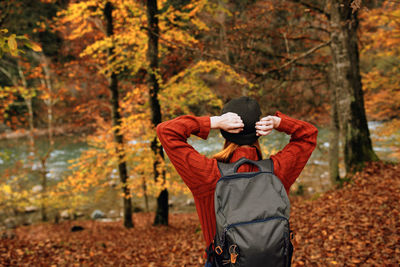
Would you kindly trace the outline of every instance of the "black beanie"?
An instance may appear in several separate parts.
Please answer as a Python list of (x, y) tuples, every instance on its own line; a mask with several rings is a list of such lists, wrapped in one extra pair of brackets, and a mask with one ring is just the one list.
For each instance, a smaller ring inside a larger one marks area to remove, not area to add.
[(244, 124), (243, 130), (239, 133), (230, 133), (223, 130), (220, 130), (223, 137), (227, 140), (235, 143), (239, 145), (251, 145), (259, 138), (256, 134), (255, 124), (259, 119), (261, 115), (260, 107), (255, 99), (248, 97), (244, 96), (234, 99), (233, 99), (224, 105), (221, 115), (226, 113), (231, 112), (238, 114), (242, 120)]

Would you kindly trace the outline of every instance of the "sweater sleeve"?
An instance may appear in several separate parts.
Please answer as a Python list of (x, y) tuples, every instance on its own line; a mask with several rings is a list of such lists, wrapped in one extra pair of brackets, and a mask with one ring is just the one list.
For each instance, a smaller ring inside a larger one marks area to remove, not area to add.
[(165, 152), (166, 152), (170, 160), (185, 183), (193, 193), (195, 195), (205, 191), (211, 190), (212, 186), (215, 182), (215, 177), (219, 175), (215, 173), (218, 169), (216, 159), (210, 159), (196, 151), (192, 146), (187, 143), (187, 139), (193, 134), (203, 139), (207, 139), (210, 129), (210, 117), (198, 117), (185, 115), (187, 116), (181, 116), (171, 120), (160, 123), (157, 127), (157, 134)]
[(281, 180), (288, 193), (290, 188), (302, 171), (316, 146), (317, 137), (318, 131), (316, 127), (306, 122), (294, 119), (278, 111), (275, 115), (281, 118), (280, 126), (276, 130), (283, 132), (291, 136), (290, 142), (279, 152), (271, 157), (274, 164), (274, 172)]

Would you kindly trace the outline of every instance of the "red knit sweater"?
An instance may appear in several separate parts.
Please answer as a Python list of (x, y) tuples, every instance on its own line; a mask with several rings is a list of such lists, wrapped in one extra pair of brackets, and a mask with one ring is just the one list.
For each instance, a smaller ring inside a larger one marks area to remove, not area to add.
[[(203, 233), (204, 238), (207, 246), (213, 240), (216, 230), (216, 221), (214, 211), (214, 193), (217, 181), (220, 177), (220, 173), (215, 159), (211, 159), (198, 153), (187, 141), (191, 134), (207, 139), (210, 129), (210, 117), (181, 116), (172, 120), (164, 122), (158, 125), (157, 130), (157, 134), (168, 156), (185, 183), (192, 192)], [(277, 130), (291, 135), (290, 143), (285, 146), (283, 150), (271, 156), (274, 164), (274, 173), (282, 182), (288, 194), (290, 188), (304, 167), (316, 145), (317, 129), (309, 123), (291, 118), (279, 112), (274, 115), (281, 117), (281, 122)], [(242, 146), (236, 149), (231, 159), (232, 162), (244, 157), (254, 160), (259, 159), (255, 148), (248, 146)], [(255, 166), (247, 164), (240, 166), (238, 171), (245, 172), (255, 171)]]

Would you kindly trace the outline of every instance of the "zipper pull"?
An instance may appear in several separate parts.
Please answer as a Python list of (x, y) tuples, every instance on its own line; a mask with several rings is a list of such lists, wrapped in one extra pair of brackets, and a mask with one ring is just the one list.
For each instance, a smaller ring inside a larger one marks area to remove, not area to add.
[(231, 245), (229, 249), (230, 257), (230, 261), (233, 265), (234, 264), (236, 263), (238, 254), (236, 248), (237, 250), (237, 246), (238, 245), (234, 244), (232, 245)]
[(235, 264), (237, 259), (238, 254), (234, 253), (232, 253), (231, 255), (230, 253), (231, 259), (232, 260), (230, 260), (232, 264)]

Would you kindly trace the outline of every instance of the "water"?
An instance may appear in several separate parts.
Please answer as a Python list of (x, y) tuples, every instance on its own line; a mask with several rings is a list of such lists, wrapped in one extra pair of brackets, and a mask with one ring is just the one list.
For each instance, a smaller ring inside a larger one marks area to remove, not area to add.
[[(60, 181), (69, 170), (69, 160), (78, 158), (82, 152), (88, 149), (88, 145), (84, 139), (72, 136), (66, 137), (55, 137), (55, 148), (50, 154), (47, 163), (47, 167), (48, 171), (47, 176), (49, 180)], [(319, 129), (318, 144), (301, 176), (297, 180), (298, 183), (308, 183), (312, 181), (315, 188), (309, 190), (321, 191), (330, 183), (326, 181), (328, 168), (328, 153), (329, 145), (328, 138), (329, 132), (326, 128)], [(12, 140), (0, 140), (0, 174), (6, 169), (14, 166), (17, 161), (22, 161), (24, 168), (31, 168), (32, 172), (40, 170), (40, 163), (37, 159), (34, 163), (28, 161), (29, 151), (28, 139), (14, 139)], [(397, 161), (389, 155), (393, 152), (394, 140), (389, 137), (383, 137), (379, 135), (380, 122), (370, 122), (369, 125), (375, 151), (381, 159), (391, 161)], [(212, 131), (208, 139), (204, 140), (196, 137), (189, 138), (189, 142), (198, 151), (203, 154), (210, 156), (222, 149), (223, 140), (218, 131)], [(285, 134), (274, 131), (268, 136), (259, 139), (263, 149), (264, 156), (268, 156), (270, 152), (275, 153), (280, 150), (289, 142), (289, 137)], [(48, 142), (46, 138), (41, 137), (36, 139), (39, 155), (44, 156), (48, 149)], [(314, 181), (321, 183), (319, 188)]]
[[(86, 141), (81, 138), (73, 136), (59, 136), (54, 138), (55, 143), (54, 148), (50, 153), (47, 162), (47, 177), (49, 180), (60, 181), (68, 170), (69, 163), (68, 161), (79, 157), (82, 152), (88, 149), (88, 145)], [(33, 154), (29, 150), (29, 145), (28, 140), (24, 138), (19, 138), (21, 139), (0, 140), (0, 173), (4, 172), (4, 170), (11, 168), (19, 161), (22, 163), (22, 168), (30, 170), (34, 172), (41, 170), (41, 163), (37, 158), (33, 162), (29, 160), (29, 155)], [(49, 143), (47, 138), (41, 137), (35, 139), (38, 157), (44, 157), (49, 149)]]
[[(324, 191), (330, 188), (331, 184), (329, 178), (328, 154), (329, 144), (329, 130), (322, 128), (319, 131), (317, 146), (303, 171), (292, 187), (291, 192), (293, 193), (303, 191), (304, 194), (313, 195)], [(29, 145), (27, 139), (16, 139), (12, 140), (0, 140), (0, 173), (3, 174), (7, 169), (14, 168), (16, 172), (24, 171), (28, 177), (24, 180), (26, 188), (31, 188), (36, 186), (36, 191), (40, 192), (40, 177), (38, 173), (41, 169), (39, 160), (32, 162), (28, 160), (29, 154)], [(78, 158), (82, 152), (88, 149), (88, 144), (84, 139), (72, 136), (67, 137), (55, 137), (55, 147), (50, 154), (47, 163), (47, 177), (50, 184), (54, 184), (63, 179), (70, 171), (68, 168), (70, 164), (69, 160)], [(383, 137), (379, 135), (379, 129), (380, 123), (376, 122), (369, 123), (375, 152), (382, 160), (395, 161), (390, 155), (397, 144), (394, 137)], [(218, 131), (212, 131), (207, 141), (196, 137), (190, 137), (189, 142), (197, 150), (201, 153), (210, 156), (221, 150), (224, 141)], [(268, 157), (271, 153), (273, 154), (282, 149), (289, 141), (289, 135), (275, 131), (273, 133), (260, 139), (264, 157)], [(120, 198), (117, 191), (112, 189), (107, 197), (93, 202), (90, 207), (86, 207), (89, 213), (94, 209), (105, 207), (105, 205), (113, 206), (119, 214), (120, 208)], [(39, 137), (36, 141), (38, 149), (38, 153), (42, 156), (48, 151), (48, 139)], [(342, 158), (340, 166), (342, 175), (344, 174), (344, 166)], [(0, 177), (0, 183), (7, 182), (2, 174)], [(13, 179), (14, 175), (8, 175), (6, 179)], [(22, 163), (15, 169), (16, 164), (19, 160)], [(142, 202), (141, 198), (134, 200)]]

